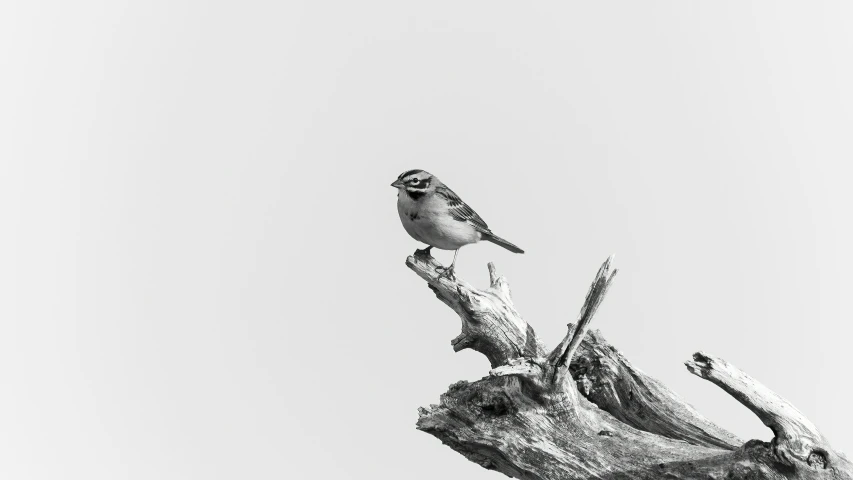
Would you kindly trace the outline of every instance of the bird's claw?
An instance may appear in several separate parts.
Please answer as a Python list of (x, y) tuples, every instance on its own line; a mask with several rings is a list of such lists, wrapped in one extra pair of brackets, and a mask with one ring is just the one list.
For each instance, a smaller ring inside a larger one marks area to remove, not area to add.
[(418, 256), (431, 256), (430, 249), (431, 251), (432, 246), (427, 246), (426, 248), (422, 249), (418, 249), (415, 251), (415, 255)]
[(454, 268), (453, 264), (449, 267), (437, 266), (436, 270), (439, 274), (437, 278), (446, 277), (450, 280), (455, 279)]

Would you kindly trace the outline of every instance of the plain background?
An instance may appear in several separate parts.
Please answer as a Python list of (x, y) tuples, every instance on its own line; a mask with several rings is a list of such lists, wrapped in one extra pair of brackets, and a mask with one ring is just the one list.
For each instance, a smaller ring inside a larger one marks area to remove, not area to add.
[(12, 479), (498, 478), (414, 428), (418, 407), (434, 403), (452, 382), (487, 375), (487, 360), (471, 350), (454, 355), (448, 342), (459, 332), (459, 321), (403, 263), (417, 247), (399, 225), (391, 183), (404, 169), (423, 168), (439, 176), (479, 212), (495, 230), (528, 251), (522, 257), (486, 243), (461, 250), (459, 277), (485, 287), (490, 259), (510, 281), (518, 308), (549, 346), (561, 339), (601, 261), (614, 252), (621, 271), (594, 323), (637, 367), (661, 379), (710, 418), (745, 438), (772, 438), (757, 418), (718, 388), (687, 373), (682, 363), (700, 349), (722, 356), (794, 403), (842, 450), (851, 451), (850, 371), (853, 168), (853, 4), (846, 2), (377, 2), (5, 1), (0, 8), (0, 162), (0, 477)]

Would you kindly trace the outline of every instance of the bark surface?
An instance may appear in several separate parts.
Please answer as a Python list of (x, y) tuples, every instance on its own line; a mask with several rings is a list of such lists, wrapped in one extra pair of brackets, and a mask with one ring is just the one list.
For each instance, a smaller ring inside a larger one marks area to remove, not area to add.
[(462, 333), (451, 342), (455, 352), (470, 347), (486, 356), (492, 367), (487, 377), (475, 382), (456, 382), (441, 396), (439, 404), (420, 409), (417, 428), (431, 434), (472, 461), (515, 478), (535, 480), (584, 479), (853, 479), (853, 467), (843, 454), (834, 450), (811, 422), (786, 401), (725, 360), (699, 351), (685, 364), (691, 373), (715, 383), (752, 411), (774, 432), (771, 441), (743, 441), (709, 421), (663, 384), (632, 366), (599, 332), (588, 328), (616, 273), (608, 258), (596, 274), (576, 322), (568, 325), (567, 335), (549, 352), (513, 305), (507, 281), (489, 264), (490, 286), (482, 291), (455, 277), (442, 276), (434, 258), (420, 251), (406, 260), (407, 266), (424, 279), (438, 298), (456, 312), (462, 321)]

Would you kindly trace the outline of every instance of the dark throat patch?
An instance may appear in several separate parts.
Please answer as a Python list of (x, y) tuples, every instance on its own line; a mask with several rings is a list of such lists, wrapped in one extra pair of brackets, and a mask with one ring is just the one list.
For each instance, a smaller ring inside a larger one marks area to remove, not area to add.
[(405, 190), (408, 196), (414, 200), (417, 200), (421, 198), (426, 194), (426, 190), (415, 190), (408, 188), (405, 189)]

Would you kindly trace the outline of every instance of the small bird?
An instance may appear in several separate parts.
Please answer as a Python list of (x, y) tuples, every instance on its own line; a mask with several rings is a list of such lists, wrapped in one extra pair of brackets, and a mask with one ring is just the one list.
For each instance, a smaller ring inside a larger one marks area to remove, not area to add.
[(522, 249), (492, 233), (485, 221), (456, 194), (436, 177), (425, 171), (417, 169), (404, 172), (390, 185), (398, 189), (397, 209), (402, 223), (409, 236), (429, 246), (422, 251), (427, 254), (433, 247), (444, 250), (455, 250), (453, 261), (450, 267), (443, 270), (442, 275), (452, 275), (459, 249), (463, 246), (485, 240), (501, 246), (514, 253), (525, 253)]

